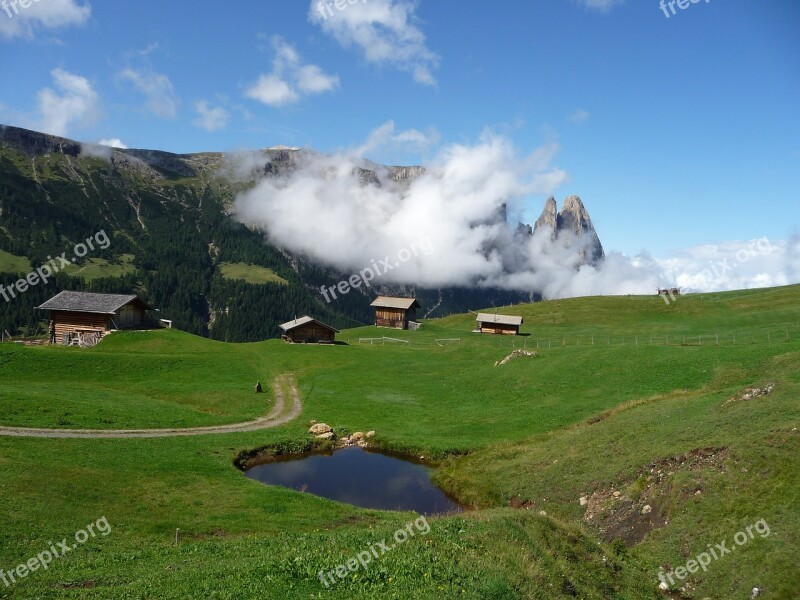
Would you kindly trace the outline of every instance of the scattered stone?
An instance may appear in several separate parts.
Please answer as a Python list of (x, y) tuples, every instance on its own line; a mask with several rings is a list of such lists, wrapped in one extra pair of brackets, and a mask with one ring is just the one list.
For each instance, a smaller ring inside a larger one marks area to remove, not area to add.
[(702, 491), (701, 490), (698, 490), (695, 492), (695, 496), (701, 495), (702, 493)]
[(761, 388), (755, 387), (746, 389), (737, 396), (734, 396), (727, 400), (723, 405), (724, 406), (734, 402), (741, 401), (751, 400), (751, 399), (765, 396), (771, 393), (775, 388), (774, 384), (768, 384)]
[(529, 351), (521, 349), (515, 350), (509, 355), (500, 361), (496, 361), (494, 365), (495, 367), (504, 365), (513, 360), (524, 356), (529, 357), (536, 357), (539, 355), (534, 351)]
[(332, 440), (336, 437), (334, 432), (333, 431), (329, 431), (324, 433), (315, 436), (319, 439), (326, 440)]
[(309, 421), (309, 426), (313, 426), (313, 425), (317, 424), (317, 421), (312, 419), (312, 420)]
[(360, 431), (358, 432), (354, 432), (350, 437), (351, 440), (355, 442), (366, 438), (367, 437), (365, 433)]
[(375, 431), (369, 431), (368, 433), (367, 431), (366, 437), (369, 438), (373, 437), (377, 434), (376, 433)]
[(581, 496), (579, 499), (580, 506), (585, 506), (587, 503), (588, 505), (588, 498), (585, 496)]
[(663, 591), (667, 591), (669, 588), (668, 584), (666, 582), (662, 581), (663, 582), (660, 582), (658, 587)]
[(321, 434), (325, 434), (333, 431), (331, 427), (324, 423), (316, 423), (309, 428), (309, 433), (319, 436)]
[(652, 513), (652, 507), (649, 505), (645, 505), (642, 509), (642, 514), (649, 514), (651, 511)]
[(539, 510), (539, 515), (545, 517), (543, 516), (547, 516), (547, 515), (546, 511), (542, 510), (540, 512)]
[(621, 496), (621, 492), (619, 491), (614, 491), (612, 495), (614, 496), (612, 497), (619, 498)]
[(761, 589), (757, 587), (754, 587), (751, 594), (751, 599), (753, 599), (761, 595)]

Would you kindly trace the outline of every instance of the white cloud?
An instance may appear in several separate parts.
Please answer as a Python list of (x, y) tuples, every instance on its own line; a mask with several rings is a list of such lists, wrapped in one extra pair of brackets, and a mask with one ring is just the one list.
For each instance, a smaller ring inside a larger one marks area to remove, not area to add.
[(416, 24), (416, 3), (406, 0), (364, 0), (360, 3), (348, 1), (344, 9), (338, 10), (334, 3), (312, 0), (309, 9), (309, 20), (335, 39), (343, 47), (355, 46), (360, 49), (368, 62), (378, 65), (389, 65), (411, 73), (416, 81), (425, 85), (436, 85), (433, 70), (438, 66), (439, 57), (427, 48), (425, 36)]
[(119, 74), (121, 78), (128, 81), (147, 98), (146, 105), (149, 110), (159, 117), (170, 119), (175, 118), (179, 102), (172, 83), (166, 75), (155, 72), (147, 68), (139, 69), (127, 68)]
[(587, 8), (601, 12), (608, 12), (614, 7), (624, 3), (624, 0), (578, 0), (579, 3)]
[(430, 240), (437, 251), (427, 256), (418, 256), (387, 276), (384, 281), (403, 281), (431, 287), (453, 285), (505, 285), (509, 274), (526, 269), (523, 259), (511, 250), (512, 231), (501, 217), (503, 203), (518, 201), (532, 194), (546, 194), (566, 180), (566, 173), (548, 163), (554, 148), (520, 157), (508, 139), (487, 132), (473, 145), (454, 144), (444, 147), (426, 166), (426, 172), (409, 184), (396, 183), (383, 172), (381, 185), (363, 185), (361, 168), (382, 169), (356, 153), (377, 148), (381, 139), (396, 143), (428, 144), (428, 136), (419, 132), (397, 132), (391, 122), (377, 129), (361, 147), (329, 156), (306, 152), (300, 153), (298, 168), (284, 177), (263, 179), (255, 188), (237, 197), (237, 218), (265, 229), (274, 243), (345, 271), (369, 265), (371, 260), (393, 255), (424, 237)]
[(293, 89), (289, 83), (274, 75), (261, 75), (256, 83), (246, 91), (246, 96), (272, 107), (278, 107), (294, 103), (300, 100), (300, 95)]
[(374, 159), (377, 153), (382, 158), (389, 152), (396, 150), (410, 152), (416, 155), (422, 154), (437, 144), (440, 139), (439, 131), (433, 130), (422, 132), (415, 129), (405, 130), (397, 132), (394, 121), (389, 121), (371, 132), (363, 144), (353, 149), (352, 154), (359, 156), (371, 155)]
[(261, 74), (259, 79), (244, 92), (246, 96), (272, 107), (279, 107), (295, 103), (301, 100), (303, 96), (318, 94), (335, 90), (340, 84), (338, 76), (326, 74), (319, 66), (311, 64), (303, 64), (300, 56), (294, 47), (282, 40), (278, 35), (272, 38), (272, 46), (275, 52), (271, 74)]
[(51, 71), (56, 90), (45, 88), (39, 91), (37, 95), (38, 110), (39, 116), (35, 127), (41, 131), (60, 136), (66, 136), (73, 125), (82, 126), (89, 125), (98, 118), (99, 110), (99, 97), (86, 78), (71, 73), (58, 68)]
[(114, 148), (122, 149), (126, 149), (129, 147), (123, 143), (120, 138), (105, 138), (98, 141), (98, 145)]
[(31, 39), (38, 29), (52, 29), (85, 23), (91, 17), (91, 6), (87, 3), (82, 5), (73, 0), (34, 0), (27, 8), (23, 8), (18, 2), (0, 2), (0, 39), (10, 40), (17, 37)]
[(591, 114), (587, 111), (583, 109), (578, 109), (569, 116), (569, 121), (574, 124), (580, 124), (586, 121), (590, 118)]
[[(545, 229), (532, 236), (514, 236), (514, 226), (502, 219), (504, 203), (511, 212), (534, 197), (545, 197), (567, 180), (567, 174), (552, 163), (558, 147), (546, 144), (527, 156), (520, 156), (508, 138), (487, 132), (474, 144), (453, 144), (443, 147), (425, 166), (425, 172), (411, 182), (396, 182), (379, 166), (363, 158), (362, 152), (378, 152), (384, 143), (428, 143), (428, 135), (396, 130), (391, 122), (376, 129), (360, 147), (329, 156), (300, 151), (295, 169), (278, 177), (267, 177), (236, 199), (236, 218), (263, 229), (275, 244), (346, 273), (357, 273), (377, 260), (398, 258), (399, 252), (425, 239), (434, 251), (413, 257), (372, 284), (400, 283), (432, 288), (455, 286), (490, 287), (537, 292), (546, 298), (628, 294), (655, 295), (657, 287), (678, 285), (689, 291), (712, 291), (800, 283), (800, 236), (786, 242), (763, 239), (689, 248), (661, 261), (645, 253), (632, 257), (611, 251), (598, 265), (579, 265), (578, 252), (590, 238), (572, 238), (566, 233), (554, 241)], [(258, 153), (243, 162), (248, 173), (263, 172), (263, 155)], [(365, 184), (362, 168), (377, 171), (381, 185)]]
[(800, 282), (800, 239), (796, 236), (786, 240), (771, 240), (765, 237), (744, 241), (729, 241), (716, 244), (706, 244), (692, 247), (679, 251), (671, 257), (657, 261), (671, 285), (675, 285), (689, 292), (711, 292), (787, 285)]
[(229, 121), (230, 115), (225, 109), (219, 106), (212, 106), (208, 101), (199, 101), (195, 103), (195, 109), (199, 116), (193, 122), (194, 125), (207, 131), (212, 132), (225, 129)]

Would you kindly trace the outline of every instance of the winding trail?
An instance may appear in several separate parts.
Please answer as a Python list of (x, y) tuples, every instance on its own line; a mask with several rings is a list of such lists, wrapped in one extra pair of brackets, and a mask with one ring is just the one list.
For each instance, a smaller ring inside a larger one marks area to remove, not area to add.
[[(44, 438), (81, 438), (92, 439), (155, 438), (250, 432), (279, 426), (287, 423), (299, 416), (302, 406), (296, 380), (293, 375), (283, 375), (276, 378), (273, 384), (275, 404), (272, 410), (265, 416), (251, 421), (224, 425), (188, 428), (158, 429), (107, 430), (87, 429), (59, 429), (12, 427), (0, 426), (0, 436)], [(288, 389), (291, 396), (291, 405), (287, 407), (284, 392), (284, 386)]]

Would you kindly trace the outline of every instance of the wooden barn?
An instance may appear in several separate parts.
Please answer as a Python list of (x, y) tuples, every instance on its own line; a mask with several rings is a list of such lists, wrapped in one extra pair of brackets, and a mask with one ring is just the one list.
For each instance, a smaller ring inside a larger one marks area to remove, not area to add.
[(477, 331), (483, 333), (492, 334), (515, 335), (519, 334), (520, 327), (523, 323), (523, 317), (483, 313), (479, 313), (476, 318), (477, 324)]
[(146, 311), (153, 309), (135, 295), (124, 295), (63, 291), (35, 309), (50, 311), (50, 330), (51, 342), (68, 345), (75, 343), (83, 344), (84, 338), (95, 342), (105, 334), (113, 330), (122, 329), (135, 329), (144, 327)]
[(416, 323), (416, 310), (421, 307), (415, 298), (405, 298), (380, 296), (370, 305), (376, 309), (375, 326), (382, 327), (400, 329), (409, 329), (409, 323)]
[(335, 334), (340, 331), (307, 315), (298, 319), (279, 325), (283, 331), (282, 340), (293, 343), (335, 343)]

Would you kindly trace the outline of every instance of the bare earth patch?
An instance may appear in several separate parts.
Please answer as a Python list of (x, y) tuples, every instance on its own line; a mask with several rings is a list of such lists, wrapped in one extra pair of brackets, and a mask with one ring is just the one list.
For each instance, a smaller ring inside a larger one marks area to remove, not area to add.
[[(601, 488), (589, 495), (580, 497), (580, 504), (585, 507), (584, 520), (595, 528), (606, 541), (622, 539), (628, 547), (639, 543), (650, 531), (668, 525), (669, 518), (663, 499), (670, 493), (674, 495), (674, 477), (680, 472), (699, 472), (705, 470), (724, 472), (728, 453), (726, 448), (705, 448), (693, 450), (681, 456), (668, 458), (640, 468), (635, 479), (621, 482), (619, 486)], [(686, 482), (679, 491), (681, 501), (695, 495), (702, 495), (703, 481), (699, 475)]]

